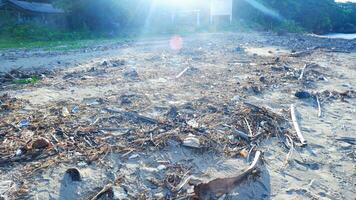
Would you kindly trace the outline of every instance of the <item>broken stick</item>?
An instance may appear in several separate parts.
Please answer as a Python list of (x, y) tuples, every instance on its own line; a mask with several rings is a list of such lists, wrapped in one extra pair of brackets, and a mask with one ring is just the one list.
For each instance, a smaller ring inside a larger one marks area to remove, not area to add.
[(248, 136), (253, 137), (253, 133), (249, 123), (247, 119), (245, 117), (244, 119), (246, 124), (248, 128), (249, 132), (250, 135)]
[(248, 141), (252, 138), (251, 137), (242, 131), (238, 130), (234, 128), (233, 127), (233, 132), (239, 136), (239, 137)]
[(189, 68), (190, 67), (186, 67), (185, 69), (176, 76), (176, 79), (180, 78)]
[(194, 187), (194, 191), (199, 200), (205, 200), (216, 199), (222, 196), (223, 195), (228, 193), (244, 180), (250, 175), (252, 174), (261, 158), (261, 151), (256, 151), (254, 159), (251, 165), (241, 174), (235, 177), (229, 178), (221, 178), (215, 179), (207, 183), (202, 183)]
[(318, 106), (318, 117), (320, 118), (322, 114), (321, 111), (321, 106), (318, 96), (316, 96), (316, 98)]
[(305, 70), (307, 66), (307, 64), (305, 64), (303, 68), (299, 78), (298, 79), (298, 80), (302, 80), (304, 75)]
[(112, 184), (109, 184), (107, 185), (94, 196), (94, 197), (88, 199), (91, 200), (97, 200), (99, 199), (105, 195), (110, 192), (112, 192)]
[(297, 135), (302, 145), (303, 146), (307, 145), (307, 141), (304, 138), (301, 132), (297, 119), (295, 112), (295, 107), (292, 103), (291, 106), (291, 116), (294, 127), (297, 133)]

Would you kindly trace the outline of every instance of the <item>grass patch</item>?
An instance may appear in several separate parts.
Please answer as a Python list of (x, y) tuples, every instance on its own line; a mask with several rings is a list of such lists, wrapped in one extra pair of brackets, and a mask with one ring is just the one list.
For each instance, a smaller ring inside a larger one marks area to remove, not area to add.
[(94, 45), (104, 44), (112, 42), (122, 42), (128, 39), (128, 34), (123, 34), (111, 35), (107, 33), (103, 33), (93, 32), (87, 30), (79, 31), (62, 31), (39, 26), (34, 24), (15, 24), (8, 23), (0, 27), (0, 49), (23, 48), (43, 48), (46, 50), (65, 50), (76, 49)]
[(22, 40), (10, 38), (0, 38), (0, 49), (25, 48), (42, 48), (45, 50), (57, 50), (61, 51), (78, 49), (97, 45), (103, 45), (112, 43), (117, 42), (124, 42), (129, 40), (131, 38), (127, 37), (119, 36), (121, 37), (110, 38), (110, 39), (106, 38), (90, 39), (78, 39), (74, 38), (69, 40), (40, 41)]

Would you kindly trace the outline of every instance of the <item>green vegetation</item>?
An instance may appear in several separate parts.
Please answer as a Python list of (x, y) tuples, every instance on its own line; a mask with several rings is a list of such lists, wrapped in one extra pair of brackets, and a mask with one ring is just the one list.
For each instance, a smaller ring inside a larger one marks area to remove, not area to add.
[[(202, 22), (203, 26), (198, 29), (187, 26), (183, 26), (175, 27), (170, 24), (170, 21), (156, 13), (168, 14), (163, 10), (155, 10), (153, 17), (150, 13), (153, 0), (104, 0), (100, 1), (94, 0), (37, 0), (39, 1), (52, 3), (64, 9), (68, 13), (64, 16), (66, 24), (65, 28), (53, 28), (46, 27), (33, 23), (18, 23), (15, 17), (8, 14), (0, 10), (0, 48), (35, 47), (44, 47), (52, 49), (66, 50), (110, 42), (117, 42), (152, 33), (158, 34), (184, 32), (245, 29), (260, 30), (269, 30), (279, 32), (311, 32), (319, 34), (333, 32), (339, 32), (352, 33), (356, 32), (356, 4), (338, 4), (331, 0), (234, 0), (234, 23), (230, 26), (209, 26), (207, 21)], [(148, 18), (151, 22), (151, 25), (147, 26)], [(159, 25), (157, 26), (151, 26), (153, 24)]]
[(106, 44), (116, 42), (123, 42), (129, 40), (132, 38), (125, 34), (118, 34), (114, 36), (106, 36), (108, 35), (92, 32), (84, 32), (68, 31), (62, 32), (55, 29), (44, 28), (40, 26), (36, 25), (22, 24), (24, 25), (18, 24), (10, 31), (1, 31), (0, 36), (0, 49), (15, 48), (45, 48), (49, 50), (65, 50), (76, 49), (95, 45), (100, 44)]
[(40, 81), (41, 79), (40, 77), (36, 76), (32, 76), (32, 77), (24, 79), (20, 79), (14, 80), (14, 83), (19, 84), (34, 84)]
[[(239, 10), (235, 16), (238, 19), (243, 19), (247, 21), (252, 21), (261, 25), (267, 29), (275, 30), (276, 29), (285, 28), (289, 31), (297, 30), (298, 31), (303, 30), (320, 34), (332, 32), (356, 33), (356, 4), (352, 3), (344, 4), (338, 4), (334, 2), (334, 0), (285, 0), (237, 0), (235, 4), (235, 10)], [(256, 8), (256, 4), (262, 5), (274, 12), (278, 14), (279, 18), (271, 16), (271, 15)]]

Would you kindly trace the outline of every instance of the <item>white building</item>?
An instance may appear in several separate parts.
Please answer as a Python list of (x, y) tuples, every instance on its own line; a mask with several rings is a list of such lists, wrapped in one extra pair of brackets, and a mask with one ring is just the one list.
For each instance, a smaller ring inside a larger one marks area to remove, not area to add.
[[(216, 21), (214, 19), (218, 17), (225, 16), (229, 19), (231, 24), (233, 17), (233, 0), (167, 0), (161, 3), (169, 7), (171, 11), (171, 19), (172, 23), (177, 23), (177, 22), (181, 16), (194, 16), (192, 20), (194, 20), (197, 26), (200, 26), (201, 22), (206, 20), (201, 18), (209, 17), (209, 23), (212, 24)], [(165, 0), (158, 0), (163, 1)]]

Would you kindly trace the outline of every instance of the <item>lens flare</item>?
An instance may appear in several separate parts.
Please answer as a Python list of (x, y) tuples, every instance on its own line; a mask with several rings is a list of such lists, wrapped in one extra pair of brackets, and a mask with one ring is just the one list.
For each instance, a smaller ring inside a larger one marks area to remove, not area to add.
[(178, 51), (182, 49), (183, 47), (183, 38), (177, 35), (175, 36), (173, 36), (170, 40), (169, 45), (170, 43), (170, 48), (173, 50)]
[(282, 16), (277, 12), (265, 6), (259, 2), (255, 0), (244, 0), (252, 6), (265, 14), (275, 18), (279, 20), (283, 20)]

